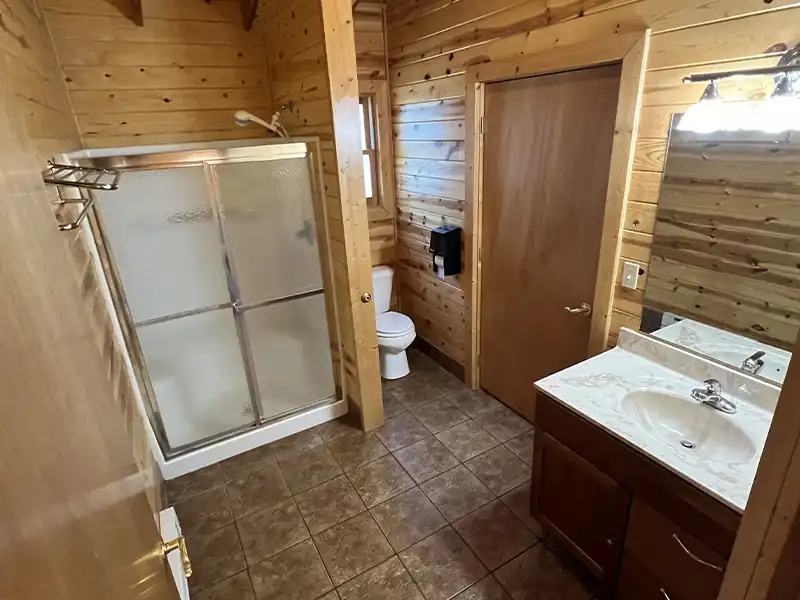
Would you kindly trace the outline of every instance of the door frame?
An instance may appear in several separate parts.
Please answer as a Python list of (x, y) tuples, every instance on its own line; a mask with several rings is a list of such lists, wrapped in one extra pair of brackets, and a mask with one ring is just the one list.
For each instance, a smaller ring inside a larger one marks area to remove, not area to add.
[(483, 170), (484, 135), (482, 126), (485, 109), (485, 89), (487, 84), (620, 63), (622, 69), (600, 250), (587, 357), (597, 354), (606, 349), (620, 245), (622, 223), (629, 190), (650, 38), (650, 28), (637, 32), (615, 36), (611, 39), (558, 47), (519, 58), (484, 63), (470, 67), (466, 70), (466, 186), (465, 257), (466, 335), (466, 357), (465, 374), (467, 384), (476, 389), (480, 387), (480, 370), (479, 366), (481, 299), (481, 264), (480, 249), (482, 234)]

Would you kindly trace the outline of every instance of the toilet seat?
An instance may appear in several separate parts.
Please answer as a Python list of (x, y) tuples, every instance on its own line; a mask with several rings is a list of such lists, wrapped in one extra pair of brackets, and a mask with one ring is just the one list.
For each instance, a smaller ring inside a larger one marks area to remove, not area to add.
[(412, 320), (406, 315), (399, 313), (390, 311), (376, 316), (377, 333), (378, 337), (385, 338), (392, 338), (405, 336), (410, 332), (414, 330), (414, 325)]

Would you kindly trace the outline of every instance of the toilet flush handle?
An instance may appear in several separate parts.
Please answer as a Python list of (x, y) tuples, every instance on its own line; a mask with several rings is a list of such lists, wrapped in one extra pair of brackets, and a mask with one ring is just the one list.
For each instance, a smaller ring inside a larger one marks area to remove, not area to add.
[(364, 292), (366, 293), (362, 294), (361, 299), (362, 303), (366, 303), (365, 304), (370, 302), (372, 298), (372, 295), (368, 292)]

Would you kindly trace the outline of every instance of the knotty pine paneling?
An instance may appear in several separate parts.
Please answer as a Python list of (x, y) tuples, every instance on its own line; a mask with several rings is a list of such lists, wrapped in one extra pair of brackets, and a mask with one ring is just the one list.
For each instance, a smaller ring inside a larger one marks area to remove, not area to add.
[(646, 295), (647, 307), (720, 325), (724, 328), (788, 350), (792, 349), (800, 328), (800, 302), (797, 291), (800, 286), (797, 270), (800, 263), (799, 178), (796, 171), (800, 150), (795, 142), (778, 144), (745, 134), (697, 136), (674, 131), (659, 202)]
[[(702, 85), (682, 85), (681, 78), (690, 72), (775, 64), (776, 55), (763, 55), (769, 46), (782, 42), (792, 46), (800, 36), (800, 10), (792, 0), (716, 0), (700, 3), (693, 0), (630, 0), (568, 0), (556, 3), (546, 0), (501, 0), (489, 4), (482, 0), (430, 0), (390, 0), (387, 7), (389, 59), (398, 196), (398, 245), (416, 254), (421, 244), (402, 228), (420, 214), (430, 227), (463, 213), (465, 199), (460, 192), (463, 188), (464, 134), (464, 72), (469, 65), (529, 54), (571, 44), (592, 41), (600, 44), (610, 36), (648, 28), (653, 29), (628, 209), (625, 217), (621, 256), (644, 263), (649, 260), (652, 232), (671, 114), (686, 110), (702, 94)], [(621, 289), (618, 277), (609, 343), (614, 345), (619, 326), (639, 326), (642, 292)], [(723, 81), (720, 92), (731, 101), (762, 98), (772, 90), (771, 78)], [(428, 328), (418, 334), (460, 362), (457, 348), (464, 345), (466, 330), (458, 331)], [(411, 267), (401, 269), (401, 290), (435, 281), (427, 270)], [(419, 298), (405, 304), (400, 305), (417, 323), (433, 314), (421, 309)], [(456, 279), (449, 283), (435, 282), (461, 291)], [(419, 260), (401, 259), (420, 266)]]
[[(11, 105), (2, 107), (21, 127), (35, 155), (34, 159), (43, 169), (47, 160), (55, 155), (82, 147), (79, 132), (71, 109), (70, 102), (41, 8), (34, 0), (1, 0), (0, 5), (0, 78), (13, 99)], [(110, 316), (105, 309), (99, 286), (82, 233), (62, 232), (66, 254), (71, 257), (91, 327), (100, 356), (85, 359), (102, 361), (111, 384), (108, 402), (116, 404), (124, 419), (134, 457), (147, 485), (148, 500), (155, 516), (161, 510), (162, 484), (160, 471), (148, 443), (145, 423), (136, 403), (132, 382), (123, 367), (121, 351), (112, 336)], [(51, 187), (48, 191), (53, 199), (54, 193)], [(0, 180), (7, 174), (0, 172)]]
[(372, 208), (369, 212), (369, 227), (372, 265), (394, 265), (396, 259), (395, 236), (396, 223), (395, 212), (394, 162), (391, 144), (391, 106), (387, 78), (388, 69), (385, 31), (384, 4), (380, 2), (361, 1), (357, 4), (353, 17), (357, 69), (362, 93), (371, 92), (376, 110), (379, 143), (383, 137), (384, 144), (379, 144), (379, 176), (383, 179), (381, 205), (383, 210)]
[(144, 27), (137, 27), (124, 12), (126, 3), (103, 0), (41, 0), (84, 145), (89, 148), (265, 137), (265, 131), (257, 126), (237, 127), (233, 119), (233, 110), (245, 109), (268, 119), (272, 105), (266, 63), (265, 44), (260, 20), (249, 33), (243, 30), (239, 0), (143, 0)]

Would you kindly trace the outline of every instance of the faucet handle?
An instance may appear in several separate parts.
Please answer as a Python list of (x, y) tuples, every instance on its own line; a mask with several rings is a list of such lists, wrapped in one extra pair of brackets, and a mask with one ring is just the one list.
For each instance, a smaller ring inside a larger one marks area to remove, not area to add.
[(708, 393), (717, 395), (721, 394), (722, 389), (721, 384), (717, 379), (710, 379), (704, 380), (704, 384)]

